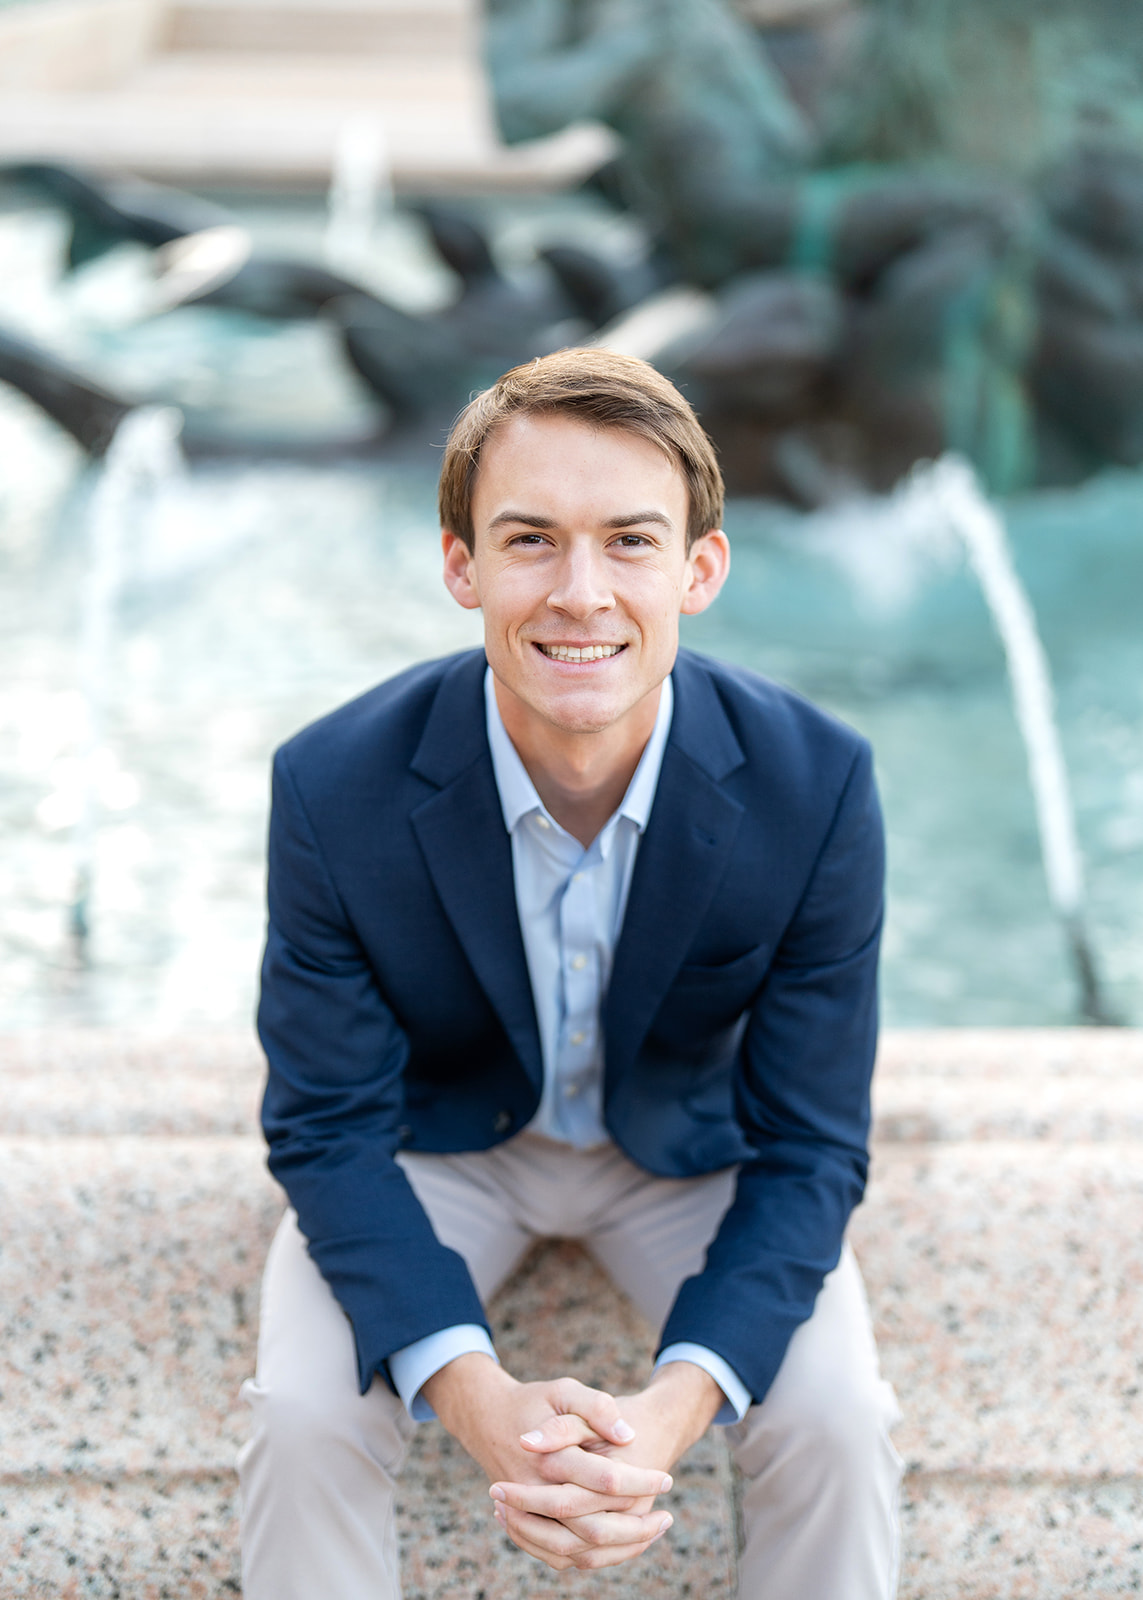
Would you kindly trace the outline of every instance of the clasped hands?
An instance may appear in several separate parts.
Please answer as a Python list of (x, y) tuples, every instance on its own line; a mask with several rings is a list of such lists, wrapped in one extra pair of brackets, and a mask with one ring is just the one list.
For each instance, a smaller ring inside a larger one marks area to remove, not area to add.
[(659, 1369), (643, 1392), (618, 1399), (569, 1378), (520, 1384), (485, 1354), (458, 1357), (427, 1381), (424, 1394), (442, 1422), (488, 1474), (495, 1517), (516, 1545), (558, 1571), (571, 1567), (591, 1570), (619, 1564), (640, 1555), (670, 1528), (673, 1518), (654, 1499), (671, 1488), (670, 1467), (705, 1430), (723, 1402), (722, 1391), (702, 1369), (682, 1361)]

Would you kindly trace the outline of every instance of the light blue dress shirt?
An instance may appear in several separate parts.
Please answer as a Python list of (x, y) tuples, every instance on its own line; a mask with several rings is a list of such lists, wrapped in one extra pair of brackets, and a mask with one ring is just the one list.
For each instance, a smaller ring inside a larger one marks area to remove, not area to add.
[[(529, 1129), (582, 1150), (609, 1142), (602, 1114), (603, 1046), (601, 1014), (640, 839), (651, 813), (673, 710), (672, 680), (665, 680), (654, 728), (619, 808), (587, 849), (547, 812), (502, 722), (490, 668), (485, 679), (487, 731), (497, 788), (511, 845), (517, 906), (539, 1030), (544, 1074), (541, 1102)], [(432, 1374), (461, 1354), (477, 1351), (496, 1357), (486, 1331), (477, 1325), (456, 1325), (420, 1340), (389, 1356), (394, 1384), (414, 1421), (426, 1420), (434, 1414), (420, 1391)], [(721, 1425), (741, 1420), (750, 1402), (749, 1392), (723, 1358), (702, 1346), (679, 1343), (664, 1349), (655, 1365), (685, 1359), (705, 1369), (723, 1389), (727, 1402), (714, 1420)]]

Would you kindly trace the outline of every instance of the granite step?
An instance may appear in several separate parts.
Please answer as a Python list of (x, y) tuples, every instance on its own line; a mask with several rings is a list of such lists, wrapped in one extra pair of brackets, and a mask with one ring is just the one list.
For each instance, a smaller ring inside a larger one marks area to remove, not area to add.
[[(888, 1035), (880, 1064), (874, 1177), (853, 1231), (870, 1290), (885, 1367), (906, 1412), (897, 1440), (907, 1463), (904, 1600), (1033, 1596), (1039, 1600), (1137, 1592), (1141, 1582), (1140, 1372), (1143, 1368), (1143, 1254), (1139, 1246), (1142, 1034), (1076, 1032)], [(0, 1591), (6, 1595), (215, 1596), (238, 1590), (234, 1455), (247, 1423), (236, 1390), (252, 1364), (259, 1265), (281, 1206), (252, 1127), (262, 1069), (249, 1037), (222, 1033), (174, 1039), (63, 1031), (0, 1040), (0, 1202), (10, 1223), (0, 1255), (0, 1309), (5, 1351), (0, 1437)], [(409, 1599), (564, 1595), (582, 1583), (548, 1576), (493, 1533), (478, 1476), (440, 1428), (420, 1429), (404, 1487), (404, 1563)], [(608, 1387), (636, 1383), (650, 1356), (650, 1331), (573, 1244), (538, 1249), (494, 1307), (500, 1348), (521, 1376), (567, 1367)], [(732, 1477), (714, 1436), (678, 1472), (675, 1531), (642, 1568), (582, 1581), (621, 1600), (662, 1595), (730, 1596), (734, 1545)]]
[[(5, 1595), (66, 1595), (75, 1569), (84, 1575), (76, 1594), (209, 1596), (234, 1591), (239, 1585), (233, 1463), (247, 1426), (237, 1387), (252, 1368), (259, 1268), (280, 1210), (280, 1197), (264, 1172), (260, 1144), (250, 1136), (0, 1138), (0, 1204), (22, 1223), (0, 1255), (0, 1290), (7, 1371), (0, 1441), (0, 1591)], [(567, 1583), (538, 1569), (494, 1531), (480, 1474), (442, 1430), (434, 1425), (420, 1429), (403, 1480), (402, 1531), (407, 1600), (452, 1595), (500, 1600), (526, 1592), (543, 1600), (567, 1593)], [(650, 1365), (651, 1333), (577, 1248), (559, 1244), (536, 1252), (493, 1307), (499, 1347), (517, 1375), (535, 1378), (570, 1366), (587, 1381), (623, 1388), (636, 1386)], [(694, 1449), (676, 1473), (672, 1545), (635, 1587), (624, 1574), (616, 1595), (730, 1597), (733, 1565), (733, 1499), (726, 1457), (714, 1437)]]
[[(874, 1081), (875, 1140), (881, 1144), (995, 1140), (1064, 1140), (1143, 1139), (1143, 1029), (1076, 1029), (894, 1030), (884, 1033)], [(255, 1133), (264, 1066), (251, 1030), (203, 1029), (184, 1035), (62, 1028), (0, 1036), (0, 1132), (10, 1135), (247, 1135)]]

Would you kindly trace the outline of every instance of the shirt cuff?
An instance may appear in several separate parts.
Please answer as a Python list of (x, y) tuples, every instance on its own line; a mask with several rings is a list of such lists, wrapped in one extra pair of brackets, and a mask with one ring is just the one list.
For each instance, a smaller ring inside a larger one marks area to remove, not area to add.
[(722, 1389), (726, 1402), (713, 1419), (714, 1425), (725, 1426), (741, 1421), (752, 1402), (752, 1395), (738, 1376), (724, 1359), (704, 1346), (687, 1342), (678, 1342), (665, 1348), (655, 1361), (655, 1369), (672, 1362), (687, 1361), (705, 1370)]
[(394, 1386), (413, 1422), (433, 1420), (436, 1414), (420, 1392), (427, 1381), (444, 1366), (461, 1355), (474, 1352), (486, 1354), (498, 1361), (492, 1342), (486, 1330), (478, 1324), (460, 1324), (438, 1331), (390, 1354), (388, 1364)]

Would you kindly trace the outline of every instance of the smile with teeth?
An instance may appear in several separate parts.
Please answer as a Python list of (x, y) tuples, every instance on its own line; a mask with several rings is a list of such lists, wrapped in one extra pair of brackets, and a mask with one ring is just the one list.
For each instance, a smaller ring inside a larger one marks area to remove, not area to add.
[(550, 659), (569, 662), (583, 662), (610, 658), (627, 647), (623, 645), (586, 645), (581, 647), (558, 644), (552, 645), (539, 643), (538, 647), (542, 653)]

